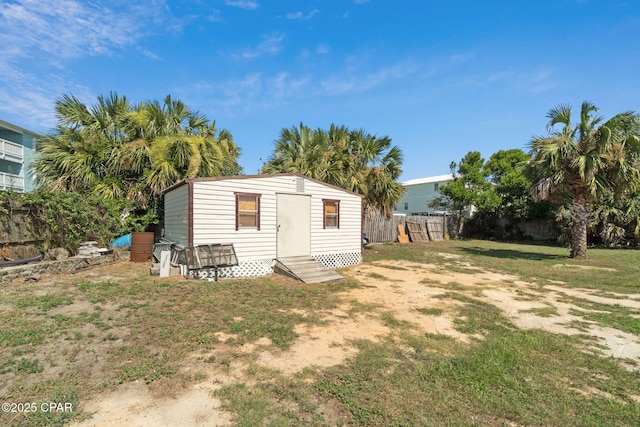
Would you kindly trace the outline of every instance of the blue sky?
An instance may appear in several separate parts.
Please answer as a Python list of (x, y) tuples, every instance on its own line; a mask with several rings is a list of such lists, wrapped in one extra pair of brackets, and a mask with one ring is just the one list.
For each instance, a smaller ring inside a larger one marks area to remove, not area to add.
[(0, 0), (0, 119), (37, 132), (48, 132), (55, 124), (53, 102), (63, 94), (72, 94), (92, 105), (98, 95), (114, 91), (135, 103), (173, 95), (231, 132), (243, 153), (240, 161), (247, 174), (256, 173), (271, 152), (281, 130), (302, 123), (313, 128), (327, 128), (333, 123), (391, 138), (405, 153), (402, 180), (449, 173), (449, 164), (471, 150), (479, 150), (486, 159), (499, 149), (526, 148), (531, 136), (545, 134), (546, 111), (559, 104), (572, 104), (577, 112), (583, 100), (594, 102), (606, 118), (623, 111), (640, 109), (640, 2), (636, 0), (403, 0), (237, 0), (149, 1)]

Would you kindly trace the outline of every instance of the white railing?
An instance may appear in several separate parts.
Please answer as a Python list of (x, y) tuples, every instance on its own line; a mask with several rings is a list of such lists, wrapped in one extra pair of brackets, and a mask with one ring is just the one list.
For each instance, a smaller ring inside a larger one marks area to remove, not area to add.
[(24, 158), (24, 148), (22, 145), (11, 142), (4, 139), (0, 138), (0, 159), (5, 159), (10, 161), (19, 162), (23, 162)]
[(24, 192), (24, 178), (17, 175), (0, 172), (0, 190), (12, 190), (18, 192)]

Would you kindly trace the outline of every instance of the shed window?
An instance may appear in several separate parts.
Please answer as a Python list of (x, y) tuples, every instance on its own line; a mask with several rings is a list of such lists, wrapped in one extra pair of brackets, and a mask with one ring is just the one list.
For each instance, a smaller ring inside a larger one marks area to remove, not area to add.
[(437, 192), (439, 191), (439, 183), (434, 183), (434, 191)]
[(236, 230), (243, 228), (254, 228), (260, 231), (260, 194), (239, 193), (235, 193), (236, 201)]
[(340, 200), (331, 200), (323, 199), (323, 228), (339, 228), (340, 222)]

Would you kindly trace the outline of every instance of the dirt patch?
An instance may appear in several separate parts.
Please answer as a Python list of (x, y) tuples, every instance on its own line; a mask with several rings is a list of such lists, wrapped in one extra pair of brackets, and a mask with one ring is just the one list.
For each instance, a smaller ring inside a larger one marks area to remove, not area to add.
[[(555, 284), (542, 286), (524, 281), (516, 276), (485, 271), (467, 272), (458, 272), (459, 264), (453, 268), (400, 261), (384, 261), (373, 264), (352, 267), (351, 271), (356, 278), (371, 286), (354, 290), (348, 293), (348, 297), (364, 302), (380, 304), (382, 310), (392, 312), (396, 318), (410, 322), (420, 329), (429, 332), (449, 335), (462, 341), (468, 341), (469, 337), (453, 329), (453, 318), (447, 316), (447, 307), (461, 302), (441, 297), (444, 293), (452, 290), (474, 298), (478, 298), (501, 309), (506, 316), (518, 327), (526, 329), (537, 328), (560, 334), (573, 335), (586, 334), (596, 338), (590, 350), (623, 360), (630, 360), (632, 364), (624, 366), (637, 370), (640, 362), (640, 342), (637, 336), (617, 329), (598, 325), (570, 312), (584, 310), (569, 302), (571, 298), (606, 304), (617, 305), (636, 310), (640, 309), (640, 300), (637, 295), (624, 295), (600, 296), (598, 292), (584, 289), (564, 288)], [(445, 309), (442, 314), (435, 316), (423, 316), (415, 308), (426, 308), (433, 307)], [(579, 322), (580, 327), (572, 326)]]
[(544, 287), (560, 294), (564, 294), (573, 297), (590, 301), (596, 303), (615, 305), (635, 309), (640, 305), (640, 294), (615, 294), (609, 293), (608, 296), (603, 296), (595, 292), (585, 289), (566, 288), (552, 285), (548, 285)]
[(145, 383), (137, 381), (132, 383), (123, 384), (114, 391), (86, 404), (84, 411), (92, 417), (82, 421), (71, 423), (71, 426), (80, 427), (98, 426), (102, 427), (139, 426), (164, 426), (168, 425), (183, 426), (227, 426), (232, 424), (232, 417), (220, 409), (220, 401), (211, 396), (214, 387), (210, 384), (205, 383), (192, 386), (189, 390), (174, 398), (159, 399), (152, 394)]
[[(519, 277), (482, 270), (460, 261), (459, 255), (442, 254), (443, 264), (426, 264), (404, 261), (381, 261), (351, 267), (344, 272), (344, 276), (359, 280), (364, 286), (340, 292), (341, 302), (335, 309), (314, 314), (320, 321), (313, 324), (300, 324), (294, 330), (299, 336), (287, 350), (277, 350), (267, 337), (238, 346), (224, 343), (235, 335), (216, 333), (216, 345), (209, 355), (199, 352), (187, 357), (181, 369), (200, 372), (204, 369), (207, 379), (174, 395), (159, 395), (143, 382), (126, 383), (83, 404), (83, 411), (92, 418), (74, 422), (71, 426), (170, 425), (206, 426), (224, 426), (233, 424), (232, 416), (221, 409), (220, 402), (212, 393), (220, 387), (231, 384), (253, 384), (248, 368), (253, 365), (275, 370), (285, 375), (293, 375), (308, 367), (324, 368), (343, 364), (357, 354), (356, 340), (378, 342), (388, 337), (393, 331), (388, 325), (389, 319), (402, 322), (415, 332), (447, 335), (463, 342), (471, 342), (472, 336), (457, 331), (455, 324), (457, 308), (465, 302), (450, 296), (454, 294), (477, 299), (499, 308), (510, 321), (520, 328), (529, 329), (540, 328), (554, 333), (571, 335), (586, 334), (594, 338), (590, 351), (637, 363), (632, 369), (640, 368), (640, 341), (635, 335), (587, 321), (576, 313), (583, 309), (572, 303), (572, 299), (622, 306), (634, 310), (640, 310), (640, 295), (604, 295), (585, 289), (566, 289), (559, 283), (540, 284), (528, 282)], [(95, 358), (106, 332), (97, 329), (78, 332), (96, 334), (95, 352), (84, 351), (83, 369), (95, 369), (96, 379), (103, 362)], [(95, 307), (86, 303), (75, 302), (67, 306), (53, 309), (60, 314), (92, 313)], [(101, 267), (82, 277), (88, 281), (109, 279), (117, 282), (121, 277)], [(101, 304), (102, 316), (120, 316), (116, 306)], [(207, 356), (216, 359), (217, 368), (202, 368)], [(128, 333), (113, 328), (110, 332), (122, 339)], [(220, 369), (219, 359), (230, 358), (227, 369)], [(56, 364), (63, 366), (70, 355), (62, 354)], [(324, 410), (329, 415), (333, 410), (329, 402)], [(123, 270), (130, 269), (130, 265), (123, 265)]]
[[(543, 289), (538, 295), (538, 300), (526, 301), (518, 299), (518, 295), (511, 290), (503, 289), (492, 289), (484, 290), (483, 293), (489, 302), (500, 308), (510, 319), (517, 326), (524, 329), (542, 329), (554, 333), (570, 335), (589, 335), (597, 339), (589, 349), (619, 359), (628, 359), (636, 363), (640, 362), (640, 343), (637, 336), (614, 328), (600, 326), (594, 322), (585, 321), (583, 317), (570, 313), (571, 310), (580, 310), (576, 306), (570, 303), (561, 302), (563, 295), (568, 292), (559, 292), (552, 286)], [(589, 293), (571, 289), (570, 293), (576, 297), (594, 300), (603, 300)], [(636, 309), (640, 307), (640, 301), (627, 301), (625, 306)], [(556, 310), (554, 314), (540, 315), (536, 314), (550, 308)], [(635, 365), (623, 365), (629, 368), (638, 369)]]
[(357, 350), (351, 343), (355, 340), (369, 340), (375, 342), (389, 334), (389, 328), (385, 326), (375, 317), (360, 314), (350, 315), (342, 308), (328, 314), (323, 320), (330, 322), (329, 326), (315, 326), (301, 325), (295, 329), (300, 336), (289, 350), (280, 352), (264, 351), (259, 354), (257, 361), (260, 364), (270, 368), (277, 369), (286, 374), (292, 374), (310, 366), (325, 367), (342, 364), (347, 358), (356, 354)]

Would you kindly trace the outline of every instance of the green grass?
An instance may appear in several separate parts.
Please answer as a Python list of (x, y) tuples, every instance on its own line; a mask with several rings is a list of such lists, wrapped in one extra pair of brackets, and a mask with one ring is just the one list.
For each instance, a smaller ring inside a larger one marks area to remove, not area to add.
[(436, 296), (438, 298), (455, 300), (465, 303), (457, 308), (457, 315), (454, 321), (454, 324), (457, 330), (465, 334), (481, 334), (502, 331), (506, 328), (513, 328), (511, 324), (503, 317), (499, 309), (488, 303), (458, 293), (450, 292)]
[[(640, 285), (640, 252), (632, 250), (589, 249), (588, 253), (589, 259), (585, 260), (567, 258), (568, 248), (533, 244), (516, 244), (470, 241), (456, 242), (455, 252), (471, 257), (474, 265), (485, 269), (502, 271), (541, 281), (560, 281), (571, 287), (594, 289), (604, 292), (611, 292), (627, 294), (638, 292)], [(588, 268), (572, 268), (562, 267), (566, 264), (572, 266), (580, 266)]]
[(417, 311), (422, 314), (427, 315), (439, 315), (443, 314), (444, 310), (440, 308), (432, 307), (427, 307), (425, 308), (416, 308), (416, 312)]
[[(25, 387), (24, 393), (32, 397), (30, 400), (21, 402), (35, 403), (35, 412), (9, 413), (0, 414), (0, 421), (1, 425), (20, 427), (60, 427), (67, 426), (72, 419), (85, 416), (79, 406), (79, 398), (77, 388), (77, 382), (72, 380), (62, 380), (58, 379), (45, 381)], [(56, 403), (61, 403), (62, 407), (57, 407), (52, 411), (47, 404), (51, 402)], [(20, 401), (13, 397), (8, 397), (5, 401), (17, 402)], [(43, 406), (47, 410), (42, 410)]]
[(546, 306), (548, 307), (539, 307), (533, 308), (526, 310), (521, 310), (521, 312), (526, 313), (531, 313), (537, 315), (535, 316), (544, 317), (551, 317), (556, 316), (558, 315), (558, 311), (556, 307), (550, 306)]
[[(75, 417), (84, 417), (83, 404), (127, 382), (140, 381), (160, 396), (179, 394), (195, 382), (244, 374), (238, 381), (224, 384), (214, 393), (237, 426), (298, 426), (531, 425), (640, 426), (640, 376), (615, 359), (598, 356), (593, 348), (601, 343), (587, 334), (592, 323), (640, 336), (639, 311), (621, 305), (596, 303), (565, 295), (561, 301), (576, 305), (574, 326), (582, 328), (586, 335), (572, 336), (518, 328), (482, 294), (485, 284), (463, 285), (458, 277), (440, 281), (424, 278), (420, 289), (435, 288), (441, 292), (431, 303), (411, 308), (416, 319), (444, 316), (456, 331), (468, 339), (462, 340), (442, 331), (424, 332), (377, 300), (360, 301), (344, 292), (369, 285), (352, 279), (324, 285), (308, 285), (277, 277), (211, 282), (192, 280), (159, 280), (148, 276), (148, 270), (123, 270), (107, 274), (115, 279), (94, 282), (95, 276), (78, 275), (70, 281), (51, 284), (44, 296), (33, 283), (18, 283), (0, 293), (0, 386), (4, 387), (0, 401), (74, 402), (74, 413), (23, 414), (15, 419), (0, 413), (0, 425), (66, 425)], [(480, 241), (447, 241), (427, 244), (373, 246), (364, 253), (364, 263), (392, 265), (395, 260), (438, 266), (438, 274), (473, 274), (484, 270), (510, 275), (533, 284), (522, 297), (533, 299), (547, 284), (569, 288), (587, 288), (601, 296), (617, 298), (640, 293), (640, 251), (589, 249), (590, 260), (569, 260), (567, 248), (530, 244), (509, 244)], [(247, 354), (245, 344), (257, 344), (278, 358), (297, 342), (301, 326), (333, 325), (326, 315), (339, 309), (351, 317), (369, 318), (384, 325), (391, 333), (375, 342), (361, 339), (350, 343), (358, 352), (342, 364), (329, 368), (307, 368), (293, 376), (258, 365), (258, 351)], [(541, 317), (558, 315), (551, 306), (526, 310)], [(512, 282), (486, 284), (492, 288), (516, 286)], [(597, 267), (593, 269), (564, 268), (561, 264)]]
[[(589, 259), (585, 260), (568, 258), (569, 249), (565, 247), (536, 244), (522, 244), (472, 240), (466, 241), (440, 241), (422, 245), (377, 245), (365, 251), (364, 259), (368, 262), (393, 259), (442, 265), (454, 271), (477, 268), (517, 275), (530, 280), (548, 283), (551, 280), (564, 282), (568, 287), (580, 287), (600, 290), (604, 294), (612, 292), (626, 294), (639, 292), (640, 286), (640, 252), (633, 250), (589, 249), (588, 253)], [(443, 260), (442, 253), (461, 255), (461, 260), (449, 259)], [(562, 268), (561, 264), (589, 267), (584, 269), (578, 268)], [(471, 260), (472, 267), (460, 265)], [(615, 269), (610, 271), (604, 269)]]
[[(144, 275), (134, 275), (126, 280), (95, 282), (80, 280), (72, 284), (59, 284), (69, 297), (57, 298), (36, 296), (34, 289), (26, 284), (2, 295), (2, 303), (14, 307), (0, 314), (3, 327), (0, 331), (0, 375), (14, 373), (7, 391), (0, 398), (13, 401), (32, 400), (34, 396), (27, 384), (43, 384), (55, 378), (48, 373), (51, 366), (65, 367), (69, 379), (76, 380), (76, 386), (85, 400), (89, 399), (93, 390), (139, 380), (157, 388), (179, 390), (182, 384), (197, 381), (201, 376), (181, 370), (182, 360), (193, 352), (214, 350), (221, 345), (216, 333), (224, 333), (232, 336), (224, 344), (227, 350), (208, 356), (207, 365), (229, 370), (237, 356), (232, 349), (262, 338), (269, 338), (273, 351), (287, 349), (298, 336), (294, 329), (299, 324), (321, 324), (322, 320), (314, 313), (336, 307), (339, 292), (362, 286), (358, 282), (346, 280), (322, 286), (300, 284), (275, 277), (212, 283), (194, 280), (180, 280), (169, 283), (152, 279)], [(60, 311), (55, 314), (48, 313), (51, 308), (72, 304), (85, 304), (89, 309), (75, 313)], [(101, 360), (106, 369), (100, 379), (87, 375), (93, 364)], [(5, 417), (0, 414), (0, 426), (5, 424)]]
[[(637, 375), (627, 372), (612, 360), (592, 357), (579, 350), (576, 340), (539, 331), (520, 331), (501, 328), (470, 348), (459, 347), (453, 356), (434, 351), (400, 352), (393, 343), (363, 343), (357, 357), (347, 366), (324, 371), (314, 385), (318, 394), (336, 399), (354, 416), (352, 425), (506, 425), (635, 425), (640, 419), (640, 406), (627, 393), (639, 384)], [(586, 397), (579, 390), (593, 390), (603, 391)], [(415, 347), (417, 342), (429, 338), (414, 337), (412, 343)], [(425, 343), (419, 346), (424, 350), (431, 346)]]
[(74, 302), (72, 297), (57, 295), (48, 295), (36, 296), (31, 295), (27, 297), (19, 299), (16, 303), (16, 307), (19, 308), (36, 307), (41, 309), (45, 311), (63, 305), (68, 305)]
[(605, 304), (576, 299), (573, 303), (584, 310), (571, 310), (570, 313), (581, 317), (587, 320), (594, 321), (604, 326), (613, 327), (625, 332), (640, 336), (640, 310), (631, 309), (618, 305)]
[(390, 281), (392, 280), (387, 277), (378, 273), (373, 272), (371, 273), (367, 273), (367, 277), (374, 278), (372, 279), (381, 280)]

